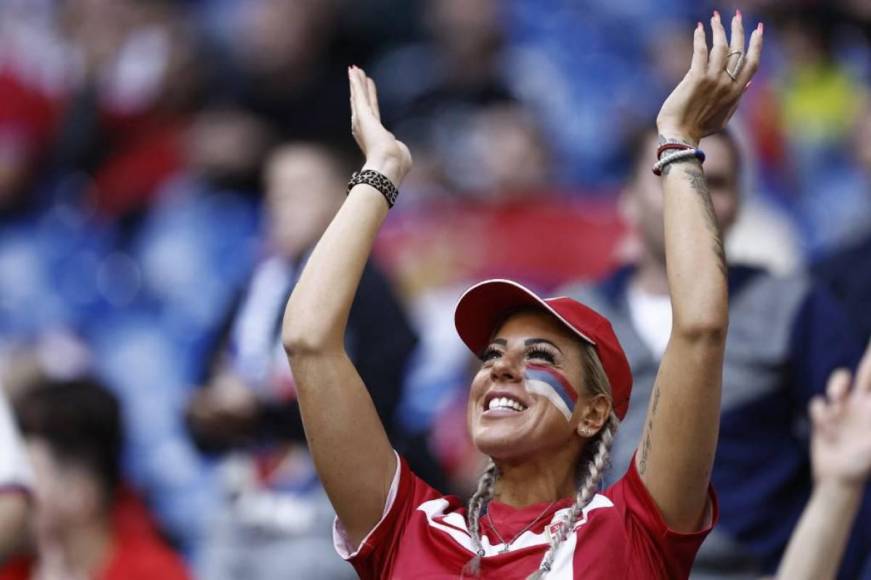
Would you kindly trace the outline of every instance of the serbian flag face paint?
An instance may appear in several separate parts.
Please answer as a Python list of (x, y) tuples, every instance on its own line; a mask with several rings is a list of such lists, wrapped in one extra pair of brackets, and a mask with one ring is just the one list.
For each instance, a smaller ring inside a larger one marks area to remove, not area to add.
[(535, 365), (527, 365), (525, 376), (525, 387), (527, 392), (543, 396), (565, 416), (566, 420), (570, 420), (578, 399), (578, 395), (563, 375), (553, 368)]

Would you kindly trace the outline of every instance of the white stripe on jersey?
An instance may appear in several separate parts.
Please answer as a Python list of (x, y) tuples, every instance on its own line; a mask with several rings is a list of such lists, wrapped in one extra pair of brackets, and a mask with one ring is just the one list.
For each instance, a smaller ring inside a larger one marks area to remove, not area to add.
[[(465, 520), (459, 513), (453, 512), (445, 515), (444, 510), (450, 505), (446, 499), (435, 499), (422, 503), (417, 509), (425, 513), (430, 526), (447, 534), (458, 544), (473, 554), (475, 553)], [(525, 532), (514, 541), (509, 547), (509, 551), (548, 544), (549, 540), (546, 531), (550, 525), (557, 522), (570, 511), (571, 507), (567, 507), (555, 512), (548, 526), (540, 533), (535, 533), (530, 530)], [(604, 495), (596, 494), (589, 504), (584, 508), (581, 516), (574, 526), (575, 531), (582, 526), (587, 523), (589, 512), (596, 509), (614, 507), (612, 501)], [(503, 543), (491, 544), (487, 535), (482, 535), (481, 542), (486, 557), (501, 553), (504, 548)], [(575, 534), (570, 534), (572, 547), (575, 545)], [(569, 570), (571, 573), (571, 557), (568, 557)], [(567, 554), (573, 554), (574, 548)], [(564, 551), (560, 550), (558, 556)]]

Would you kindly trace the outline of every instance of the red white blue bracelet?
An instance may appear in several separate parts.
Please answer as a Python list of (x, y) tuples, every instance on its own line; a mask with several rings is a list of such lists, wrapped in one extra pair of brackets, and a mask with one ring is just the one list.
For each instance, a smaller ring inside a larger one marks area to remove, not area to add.
[(672, 163), (685, 161), (691, 159), (698, 159), (701, 164), (705, 159), (705, 153), (700, 149), (691, 147), (687, 145), (680, 146), (676, 143), (670, 144), (661, 145), (658, 154), (674, 149), (677, 151), (668, 154), (660, 158), (654, 165), (652, 169), (653, 173), (658, 176), (662, 175), (664, 168)]

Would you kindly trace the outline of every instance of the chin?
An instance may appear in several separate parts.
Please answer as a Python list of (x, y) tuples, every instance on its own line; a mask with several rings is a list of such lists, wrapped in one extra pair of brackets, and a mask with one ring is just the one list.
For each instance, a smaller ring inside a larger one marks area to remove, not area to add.
[(502, 460), (519, 459), (535, 450), (529, 449), (532, 437), (523, 430), (512, 428), (506, 425), (494, 425), (484, 426), (478, 425), (474, 431), (472, 437), (475, 447), (482, 453), (496, 460)]
[(497, 461), (505, 461), (520, 460), (529, 454), (512, 442), (502, 441), (493, 441), (488, 438), (475, 439), (475, 447), (483, 454)]

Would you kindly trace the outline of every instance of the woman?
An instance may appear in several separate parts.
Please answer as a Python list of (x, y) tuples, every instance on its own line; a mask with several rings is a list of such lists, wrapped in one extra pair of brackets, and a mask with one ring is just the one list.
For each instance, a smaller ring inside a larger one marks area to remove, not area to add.
[(583, 305), (567, 299), (542, 300), (515, 282), (489, 281), (472, 288), (459, 302), (455, 319), (462, 338), (483, 360), (470, 389), (467, 421), (474, 444), (492, 460), (466, 510), (420, 481), (392, 449), (365, 388), (343, 349), (343, 336), (350, 306), (364, 264), (392, 200), (391, 184), (398, 184), (412, 165), (408, 149), (381, 126), (374, 83), (358, 68), (350, 68), (352, 131), (366, 158), (363, 177), (356, 174), (346, 200), (315, 249), (289, 301), (284, 319), (283, 340), (296, 379), (304, 425), (317, 470), (338, 516), (335, 533), (337, 548), (364, 578), (484, 577), (686, 578), (697, 547), (716, 519), (716, 503), (708, 487), (717, 436), (723, 351), (728, 319), (723, 247), (696, 148), (700, 138), (724, 127), (758, 64), (762, 42), (761, 25), (752, 34), (745, 60), (743, 23), (739, 12), (732, 20), (731, 47), (717, 12), (712, 18), (713, 43), (709, 53), (703, 25), (696, 27), (691, 70), (664, 103), (656, 122), (663, 141), (660, 171), (665, 199), (666, 249), (674, 319), (670, 343), (662, 362), (645, 432), (635, 462), (621, 481), (601, 494), (596, 493), (614, 431), (626, 408), (631, 382), (628, 365), (608, 322)]

